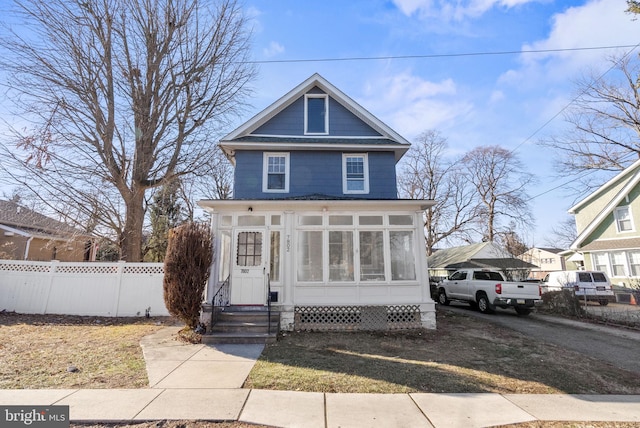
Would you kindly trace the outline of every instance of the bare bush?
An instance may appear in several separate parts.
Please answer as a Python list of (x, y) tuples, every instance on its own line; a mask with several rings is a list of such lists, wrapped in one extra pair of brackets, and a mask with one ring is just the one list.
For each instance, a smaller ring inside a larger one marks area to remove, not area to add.
[(164, 279), (163, 284), (165, 304), (170, 314), (178, 318), (185, 323), (188, 328), (195, 329), (198, 325), (204, 289), (209, 277), (211, 260), (213, 254), (211, 233), (207, 224), (199, 223), (188, 223), (173, 229), (170, 233), (164, 264)]
[(581, 318), (585, 316), (585, 312), (579, 299), (572, 290), (561, 290), (559, 291), (553, 291), (542, 294), (543, 306), (541, 310), (548, 313), (573, 317), (579, 317)]

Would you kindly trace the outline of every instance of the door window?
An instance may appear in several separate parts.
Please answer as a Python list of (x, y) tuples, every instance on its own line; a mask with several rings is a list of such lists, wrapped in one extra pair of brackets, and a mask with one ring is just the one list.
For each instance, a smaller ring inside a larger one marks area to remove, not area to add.
[(237, 257), (237, 266), (260, 266), (262, 263), (262, 232), (241, 232), (238, 234)]

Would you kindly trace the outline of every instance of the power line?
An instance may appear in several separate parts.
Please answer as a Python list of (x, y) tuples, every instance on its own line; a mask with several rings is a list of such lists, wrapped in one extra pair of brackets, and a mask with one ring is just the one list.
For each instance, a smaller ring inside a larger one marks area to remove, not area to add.
[[(512, 153), (519, 149), (524, 144), (533, 138), (538, 133), (565, 111), (590, 89), (592, 88), (594, 83), (601, 80), (619, 64), (619, 62), (630, 56), (633, 51), (637, 49), (640, 45), (640, 43), (629, 47), (631, 48), (624, 54), (620, 60), (615, 62), (606, 70), (596, 78), (594, 82), (586, 87), (555, 114), (543, 124), (535, 130), (532, 134), (510, 151)], [(553, 188), (529, 198), (530, 201), (560, 188), (572, 181), (576, 179), (581, 179), (587, 176), (595, 173), (600, 170), (588, 170), (579, 175), (579, 177), (575, 177)]]
[(410, 59), (422, 59), (445, 58), (481, 56), (513, 55), (516, 54), (534, 54), (543, 53), (566, 52), (602, 50), (629, 48), (634, 48), (638, 45), (618, 45), (614, 46), (608, 46), (586, 47), (566, 48), (550, 49), (528, 50), (474, 52), (441, 54), (407, 55), (375, 56), (350, 57), (340, 58), (324, 58), (294, 59), (272, 60), (263, 60), (247, 61), (247, 63), (258, 64), (298, 63), (325, 62), (365, 61), (389, 60)]

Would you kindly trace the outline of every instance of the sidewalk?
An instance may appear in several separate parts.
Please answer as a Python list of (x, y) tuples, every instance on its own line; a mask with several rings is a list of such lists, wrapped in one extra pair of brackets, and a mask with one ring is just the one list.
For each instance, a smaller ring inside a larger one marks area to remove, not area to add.
[(606, 395), (450, 394), (417, 393), (413, 394), (332, 394), (285, 391), (249, 390), (240, 388), (262, 350), (262, 345), (189, 345), (174, 340), (177, 328), (169, 327), (143, 339), (142, 343), (150, 384), (148, 389), (88, 390), (63, 389), (53, 390), (0, 390), (0, 405), (69, 405), (72, 422), (129, 422), (170, 419), (199, 420), (232, 420), (278, 427), (326, 428), (343, 427), (399, 427), (483, 427), (529, 421), (614, 421), (640, 422), (640, 396)]

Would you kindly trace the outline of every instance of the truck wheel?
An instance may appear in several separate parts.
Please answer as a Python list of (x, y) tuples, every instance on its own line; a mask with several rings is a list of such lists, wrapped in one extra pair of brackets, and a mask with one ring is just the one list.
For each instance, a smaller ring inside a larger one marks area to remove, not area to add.
[(515, 310), (518, 315), (525, 316), (530, 314), (531, 313), (531, 309), (530, 308), (520, 307), (515, 307)]
[(478, 308), (481, 313), (489, 314), (494, 313), (494, 309), (493, 305), (491, 305), (485, 293), (478, 295), (477, 300)]
[(450, 304), (450, 300), (447, 298), (446, 293), (444, 289), (440, 289), (438, 293), (438, 303), (443, 305), (447, 306)]
[(606, 299), (602, 299), (598, 301), (601, 306), (607, 306), (609, 303), (610, 302)]

